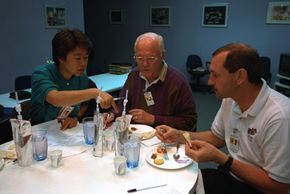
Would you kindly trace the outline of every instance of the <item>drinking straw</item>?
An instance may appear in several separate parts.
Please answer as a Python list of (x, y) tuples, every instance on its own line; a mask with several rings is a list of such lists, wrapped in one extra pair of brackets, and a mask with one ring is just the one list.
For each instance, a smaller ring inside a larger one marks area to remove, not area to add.
[(126, 105), (128, 101), (128, 90), (126, 90), (126, 93), (125, 98), (123, 102), (123, 110), (122, 115), (123, 117), (126, 113)]
[(100, 113), (99, 112), (99, 105), (101, 101), (101, 99), (100, 95), (102, 91), (102, 87), (101, 87), (98, 95), (96, 99), (96, 114)]
[(21, 114), (21, 110), (22, 112), (21, 107), (21, 106), (18, 99), (18, 95), (17, 91), (15, 91), (16, 103), (16, 110), (18, 114), (17, 116), (18, 120), (22, 120), (23, 118)]

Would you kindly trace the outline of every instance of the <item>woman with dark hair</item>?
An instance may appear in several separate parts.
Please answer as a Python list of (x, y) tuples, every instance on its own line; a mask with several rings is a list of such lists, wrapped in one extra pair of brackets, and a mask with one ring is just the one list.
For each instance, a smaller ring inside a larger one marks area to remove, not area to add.
[(52, 52), (54, 64), (49, 64), (38, 66), (34, 71), (32, 75), (32, 93), (31, 98), (32, 102), (31, 117), (32, 124), (42, 123), (51, 120), (56, 119), (62, 107), (72, 106), (74, 109), (67, 118), (62, 121), (61, 129), (64, 130), (76, 126), (78, 118), (81, 118), (85, 113), (88, 107), (88, 104), (84, 102), (94, 99), (96, 99), (99, 95), (102, 99), (100, 104), (102, 108), (109, 108), (112, 106), (117, 111), (116, 106), (111, 95), (101, 91), (95, 87), (90, 86), (89, 79), (85, 73), (88, 62), (88, 57), (92, 46), (91, 42), (84, 33), (77, 29), (72, 30), (68, 29), (61, 29), (54, 37), (52, 41)]

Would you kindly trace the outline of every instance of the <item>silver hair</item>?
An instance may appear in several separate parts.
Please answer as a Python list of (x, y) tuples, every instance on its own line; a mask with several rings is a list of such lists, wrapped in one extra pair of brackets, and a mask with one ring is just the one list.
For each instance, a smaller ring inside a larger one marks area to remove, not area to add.
[(137, 37), (136, 42), (135, 40), (134, 50), (136, 53), (136, 46), (138, 42), (144, 38), (151, 38), (153, 40), (157, 40), (159, 45), (159, 47), (161, 51), (161, 52), (165, 52), (164, 41), (162, 36), (153, 32), (146, 32), (148, 33), (141, 34), (141, 35)]

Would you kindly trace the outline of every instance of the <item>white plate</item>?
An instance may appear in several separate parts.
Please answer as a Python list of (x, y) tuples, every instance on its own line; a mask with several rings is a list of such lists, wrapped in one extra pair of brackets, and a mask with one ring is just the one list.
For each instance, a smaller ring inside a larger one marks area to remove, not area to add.
[[(146, 157), (146, 160), (149, 164), (158, 168), (165, 169), (178, 169), (183, 168), (191, 164), (192, 164), (193, 161), (185, 155), (184, 148), (184, 146), (180, 145), (180, 147), (178, 153), (180, 156), (180, 158), (176, 161), (174, 160), (173, 155), (176, 151), (176, 147), (174, 146), (167, 146), (167, 152), (169, 160), (164, 160), (164, 162), (162, 165), (158, 165), (154, 163), (154, 159), (151, 158), (152, 154), (157, 152), (156, 151), (157, 147), (153, 148), (150, 152), (149, 151)], [(159, 155), (158, 157), (160, 157)]]
[(5, 163), (4, 159), (0, 159), (0, 169), (1, 171)]
[[(155, 134), (155, 129), (150, 126), (141, 124), (130, 124), (129, 131), (133, 134), (141, 138), (141, 140), (144, 140), (152, 138)], [(132, 130), (132, 128), (136, 128), (136, 130)]]

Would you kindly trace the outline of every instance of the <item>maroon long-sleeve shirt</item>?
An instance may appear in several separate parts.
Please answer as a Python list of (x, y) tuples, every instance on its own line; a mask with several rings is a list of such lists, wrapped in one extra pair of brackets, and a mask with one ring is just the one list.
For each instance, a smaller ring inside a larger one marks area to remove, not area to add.
[[(153, 127), (161, 124), (165, 124), (178, 129), (186, 130), (191, 131), (196, 129), (197, 116), (195, 104), (191, 89), (188, 82), (183, 74), (177, 70), (172, 67), (168, 66), (166, 76), (164, 81), (159, 80), (156, 84), (152, 85), (146, 90), (151, 92), (154, 100), (155, 105), (147, 106), (147, 104), (144, 96), (145, 86), (145, 80), (139, 77), (140, 72), (138, 66), (130, 72), (122, 90), (120, 93), (120, 96), (125, 96), (126, 89), (128, 91), (128, 102), (126, 108), (127, 111), (134, 109), (142, 109), (151, 114), (155, 115), (155, 122)], [(119, 104), (121, 109), (122, 111), (122, 104)]]

